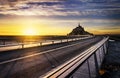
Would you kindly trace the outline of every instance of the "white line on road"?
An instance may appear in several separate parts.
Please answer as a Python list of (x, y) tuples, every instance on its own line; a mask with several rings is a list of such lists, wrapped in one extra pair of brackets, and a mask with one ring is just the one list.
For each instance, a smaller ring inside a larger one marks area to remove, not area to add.
[[(53, 44), (59, 43), (63, 42), (62, 43), (66, 42), (73, 41), (73, 39), (67, 39), (69, 40), (63, 39), (62, 41), (60, 40), (52, 40), (44, 42), (39, 42), (32, 44), (23, 44), (23, 46), (21, 42), (21, 44), (17, 44), (7, 45), (0, 45), (0, 52), (12, 50), (20, 49), (34, 47), (43, 45), (47, 45), (51, 44), (55, 43)], [(74, 42), (75, 40), (76, 39), (80, 40), (90, 38), (93, 36), (87, 36), (89, 37), (79, 38), (74, 38)]]
[(9, 63), (15, 61), (16, 61), (27, 58), (39, 55), (51, 52), (57, 50), (63, 49), (69, 47), (76, 45), (80, 44), (79, 43), (75, 43), (75, 44), (65, 46), (54, 49), (49, 50), (38, 53), (33, 54), (21, 57), (20, 57), (13, 59), (1, 62), (0, 61), (0, 66), (2, 64)]

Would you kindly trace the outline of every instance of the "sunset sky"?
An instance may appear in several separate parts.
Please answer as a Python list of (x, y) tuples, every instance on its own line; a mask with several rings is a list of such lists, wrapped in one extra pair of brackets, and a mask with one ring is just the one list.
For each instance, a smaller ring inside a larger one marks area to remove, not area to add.
[(120, 0), (0, 0), (0, 35), (65, 35), (67, 34), (80, 23), (85, 29), (85, 30), (94, 34), (120, 34)]

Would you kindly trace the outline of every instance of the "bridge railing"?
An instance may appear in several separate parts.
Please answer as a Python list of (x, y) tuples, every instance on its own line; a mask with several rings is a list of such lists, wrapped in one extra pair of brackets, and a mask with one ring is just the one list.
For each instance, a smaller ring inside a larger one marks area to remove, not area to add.
[[(79, 37), (66, 39), (49, 40), (39, 41), (36, 41), (32, 42), (34, 41), (29, 42), (31, 41), (27, 42), (17, 42), (9, 44), (0, 45), (0, 52), (5, 51), (17, 49), (21, 49), (26, 48), (40, 46), (47, 45), (59, 43), (69, 42), (79, 40), (85, 39), (93, 37), (94, 36), (87, 36), (83, 37)], [(4, 43), (6, 42), (2, 42), (0, 43)]]
[(46, 75), (42, 76), (42, 78), (95, 78), (97, 75), (99, 78), (99, 70), (104, 57), (107, 51), (108, 41), (109, 38), (107, 37), (103, 37), (105, 38), (93, 46), (83, 52), (77, 56), (72, 59), (68, 61), (62, 65), (47, 73)]

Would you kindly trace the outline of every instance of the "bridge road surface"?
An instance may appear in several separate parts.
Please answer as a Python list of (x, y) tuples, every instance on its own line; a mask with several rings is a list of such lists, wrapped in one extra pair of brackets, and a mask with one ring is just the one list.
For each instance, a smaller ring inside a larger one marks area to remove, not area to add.
[(95, 37), (91, 38), (82, 40), (77, 40), (77, 41), (61, 43), (48, 45), (44, 46), (29, 48), (10, 51), (0, 52), (0, 78), (38, 78), (42, 75), (46, 73), (52, 69), (53, 69), (61, 64), (62, 64), (68, 60), (69, 60), (78, 54), (79, 54), (84, 50), (88, 48), (102, 39), (101, 37)]

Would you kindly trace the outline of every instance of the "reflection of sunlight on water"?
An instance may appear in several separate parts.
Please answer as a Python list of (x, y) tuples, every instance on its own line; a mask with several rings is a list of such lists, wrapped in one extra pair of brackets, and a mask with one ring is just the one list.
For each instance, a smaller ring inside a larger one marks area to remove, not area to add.
[(44, 40), (45, 41), (42, 37), (38, 36), (25, 36), (15, 39), (20, 43), (28, 44), (32, 44), (36, 42), (40, 42)]
[(34, 36), (26, 36), (24, 39), (24, 41), (35, 41), (42, 40)]

